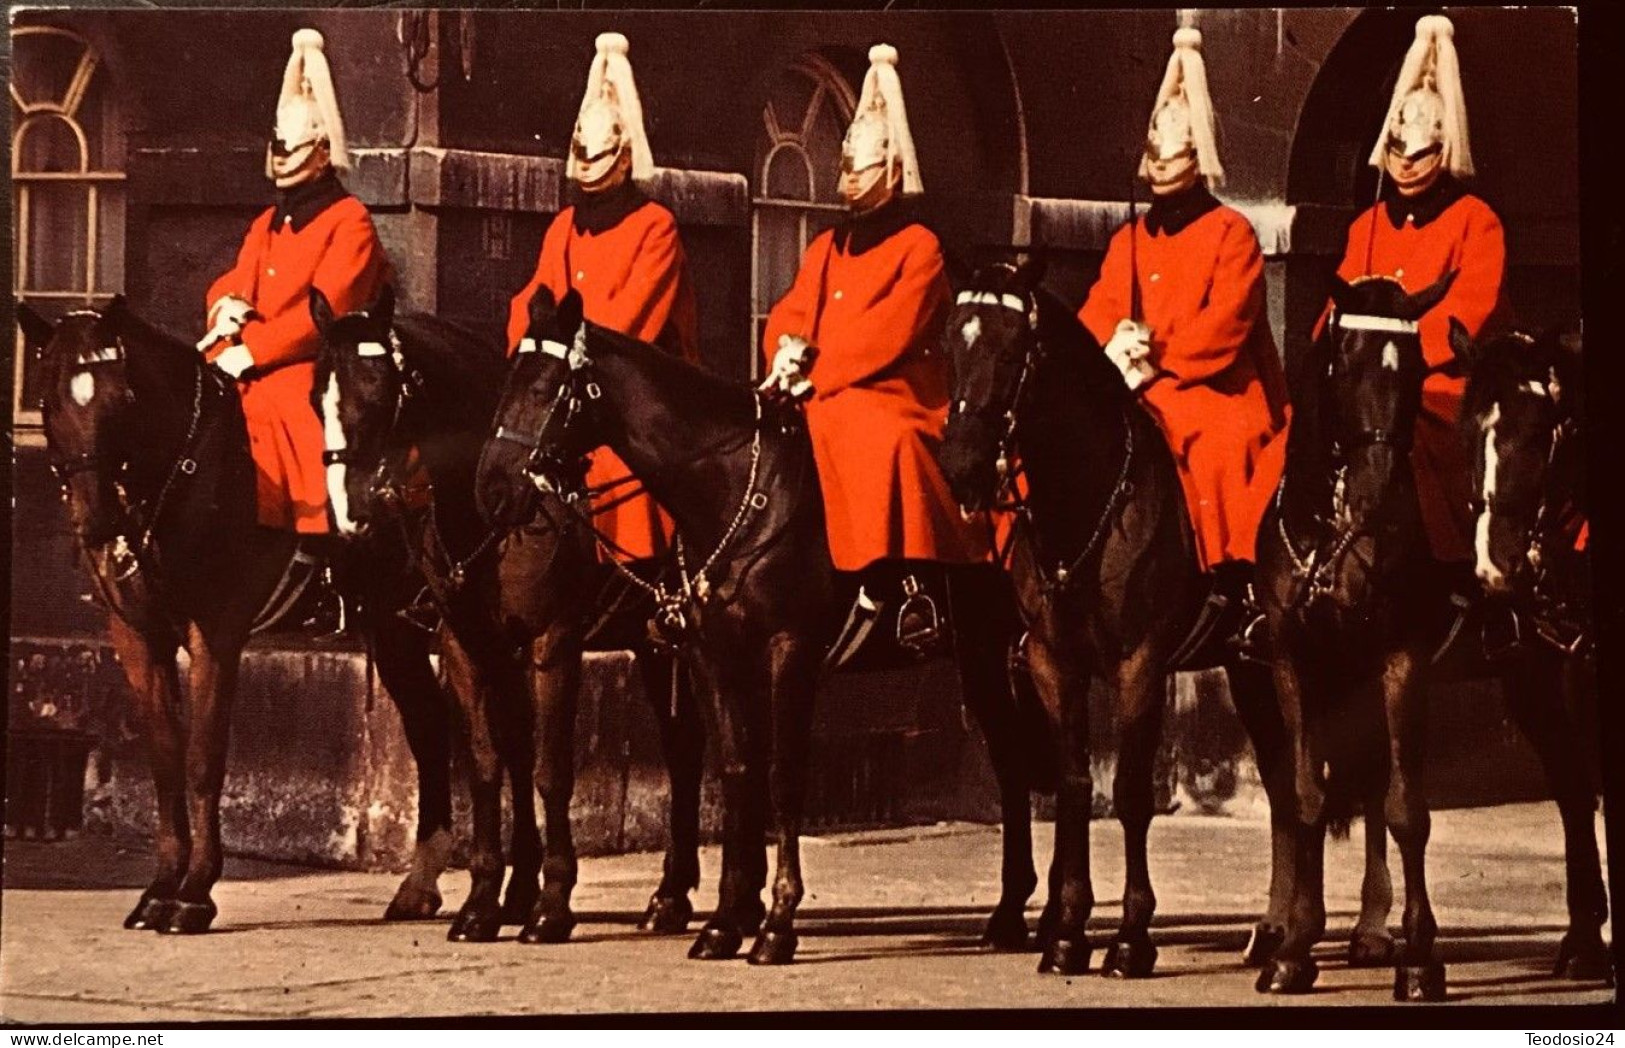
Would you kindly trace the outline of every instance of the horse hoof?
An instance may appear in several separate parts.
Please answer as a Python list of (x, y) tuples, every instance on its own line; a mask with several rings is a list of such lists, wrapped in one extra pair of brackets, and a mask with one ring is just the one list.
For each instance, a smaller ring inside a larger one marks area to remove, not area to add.
[(1561, 943), (1553, 974), (1558, 977), (1573, 981), (1603, 981), (1613, 986), (1615, 978), (1611, 955), (1600, 937), (1589, 937), (1577, 942), (1573, 935), (1565, 935)]
[(1102, 975), (1108, 977), (1135, 979), (1148, 977), (1153, 973), (1158, 951), (1148, 938), (1127, 940), (1115, 940), (1109, 945), (1102, 965)]
[(1310, 992), (1318, 977), (1318, 966), (1313, 959), (1290, 960), (1277, 957), (1262, 969), (1255, 984), (1257, 992), (1275, 995), (1296, 995)]
[(1347, 960), (1350, 968), (1372, 968), (1388, 966), (1394, 962), (1397, 950), (1394, 940), (1389, 935), (1366, 932), (1357, 932), (1351, 937), (1347, 951)]
[(386, 909), (382, 920), (389, 922), (417, 921), (433, 919), (438, 913), (442, 904), (442, 899), (439, 893), (432, 889), (426, 890), (409, 887), (403, 884)]
[(688, 952), (688, 958), (695, 960), (729, 960), (735, 958), (742, 946), (743, 939), (739, 932), (730, 926), (712, 921), (705, 926)]
[(1079, 975), (1089, 972), (1092, 949), (1086, 940), (1074, 940), (1055, 938), (1044, 947), (1038, 967), (1040, 974)]
[(534, 923), (527, 923), (519, 934), (518, 941), (527, 944), (560, 944), (568, 941), (577, 922), (572, 915), (549, 915)]
[(1271, 961), (1284, 942), (1286, 930), (1279, 926), (1261, 922), (1254, 926), (1243, 953), (1243, 962), (1250, 967), (1261, 967)]
[(475, 943), (493, 942), (497, 939), (501, 926), (501, 918), (500, 911), (474, 910), (463, 909), (452, 922), (447, 934), (448, 941)]
[(693, 907), (686, 895), (667, 897), (656, 894), (651, 899), (645, 913), (638, 926), (640, 930), (648, 930), (656, 934), (675, 934), (685, 932), (693, 915)]
[(175, 899), (149, 897), (144, 894), (124, 920), (123, 925), (128, 930), (156, 930), (167, 924), (173, 915), (178, 903)]
[(1435, 961), (1417, 965), (1399, 965), (1395, 967), (1394, 999), (1401, 1002), (1412, 1001), (1434, 1002), (1444, 1000), (1446, 983), (1445, 968), (1442, 963)]
[(159, 934), (182, 935), (191, 935), (202, 934), (208, 931), (218, 912), (214, 902), (196, 903), (176, 901), (167, 921), (154, 927)]
[(999, 908), (990, 917), (982, 936), (982, 943), (997, 951), (1006, 952), (1023, 951), (1028, 945), (1028, 928), (1023, 914), (1020, 910)]
[(1054, 941), (1059, 918), (1058, 909), (1047, 904), (1041, 913), (1037, 923), (1036, 936), (1036, 943), (1040, 950), (1045, 949)]
[(782, 965), (791, 963), (798, 944), (798, 936), (792, 931), (777, 931), (766, 929), (760, 933), (747, 957), (748, 963), (754, 965)]

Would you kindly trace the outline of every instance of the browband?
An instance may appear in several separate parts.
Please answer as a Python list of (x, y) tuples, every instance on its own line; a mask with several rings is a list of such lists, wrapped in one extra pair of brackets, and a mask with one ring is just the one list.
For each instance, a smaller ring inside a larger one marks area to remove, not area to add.
[(551, 340), (539, 340), (529, 337), (524, 337), (519, 343), (516, 352), (521, 353), (531, 353), (539, 351), (561, 360), (567, 359), (569, 350), (563, 343)]
[(1337, 326), (1346, 330), (1356, 330), (1414, 334), (1418, 332), (1418, 325), (1416, 321), (1366, 314), (1334, 314), (1334, 322)]
[(1002, 306), (1025, 314), (1028, 310), (1027, 303), (1018, 296), (1010, 293), (997, 294), (992, 292), (980, 292), (967, 290), (960, 293), (955, 300), (957, 305), (977, 304)]

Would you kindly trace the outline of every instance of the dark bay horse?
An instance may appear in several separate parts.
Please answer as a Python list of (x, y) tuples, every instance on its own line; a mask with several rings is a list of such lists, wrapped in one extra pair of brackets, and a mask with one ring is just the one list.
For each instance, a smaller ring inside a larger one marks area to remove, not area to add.
[(1536, 338), (1514, 331), (1473, 342), (1459, 323), (1451, 323), (1451, 346), (1470, 375), (1462, 413), (1462, 436), (1471, 452), (1476, 499), (1476, 573), (1486, 593), (1487, 627), (1506, 622), (1500, 634), (1513, 643), (1489, 653), (1497, 664), (1510, 713), (1539, 756), (1564, 828), (1569, 925), (1558, 950), (1554, 973), (1577, 980), (1612, 979), (1613, 963), (1599, 931), (1609, 912), (1595, 832), (1596, 791), (1584, 749), (1578, 700), (1590, 673), (1590, 562), (1581, 533), (1587, 518), (1583, 380), (1579, 342), (1552, 330)]
[[(1047, 904), (1040, 923), (1041, 971), (1073, 975), (1089, 970), (1092, 948), (1085, 930), (1095, 900), (1090, 875), (1089, 830), (1094, 790), (1090, 767), (1089, 685), (1098, 678), (1111, 693), (1118, 730), (1113, 802), (1124, 831), (1127, 863), (1122, 922), (1103, 963), (1103, 974), (1139, 978), (1151, 974), (1157, 954), (1148, 932), (1155, 905), (1147, 862), (1147, 836), (1154, 809), (1153, 774), (1172, 660), (1194, 625), (1208, 589), (1200, 570), (1176, 465), (1156, 422), (1136, 402), (1099, 346), (1063, 303), (1039, 287), (1039, 265), (987, 267), (972, 277), (949, 316), (947, 337), (955, 372), (948, 428), (939, 457), (952, 491), (966, 510), (984, 510), (1013, 494), (1017, 456), (1028, 490), (1016, 517), (1010, 568), (1027, 628), (1026, 657), (1048, 721), (1056, 779), (1056, 833)], [(1231, 658), (1226, 665), (1237, 706), (1257, 736), (1253, 715), (1272, 706), (1267, 674), (1254, 664)], [(1000, 901), (1020, 914), (1024, 896)]]
[[(580, 296), (572, 290), (558, 303), (545, 288), (532, 299), (529, 335), (515, 359), (481, 478), (481, 501), (499, 518), (509, 515), (530, 475), (569, 506), (584, 499), (585, 455), (602, 444), (612, 447), (675, 520), (679, 536), (678, 579), (641, 581), (652, 593), (663, 633), (689, 647), (687, 661), (719, 751), (724, 799), (723, 867), (716, 910), (689, 952), (693, 959), (733, 958), (752, 934), (751, 963), (788, 963), (798, 944), (792, 921), (803, 894), (799, 846), (815, 685), (832, 629), (833, 590), (822, 505), (811, 448), (798, 414), (764, 416), (763, 404), (748, 387), (716, 378), (655, 348), (584, 321)], [(767, 876), (765, 837), (770, 810), (777, 823), (778, 863), (770, 912), (760, 900)]]
[(1424, 858), (1431, 822), (1423, 789), (1427, 667), (1437, 638), (1428, 600), (1418, 598), (1418, 581), (1429, 578), (1431, 561), (1408, 454), (1427, 373), (1415, 322), (1443, 297), (1455, 275), (1411, 296), (1394, 280), (1376, 276), (1349, 285), (1333, 278), (1331, 321), (1312, 349), (1295, 400), (1285, 476), (1259, 530), (1257, 584), (1270, 632), (1278, 703), (1290, 737), (1287, 762), (1294, 802), (1290, 844), (1291, 894), (1284, 939), (1257, 981), (1261, 993), (1307, 993), (1319, 973), (1309, 951), (1325, 931), (1323, 853), (1327, 826), (1345, 826), (1357, 807), (1379, 803), (1402, 855), (1406, 894), (1403, 949), (1396, 963), (1395, 996), (1398, 1000), (1442, 1000), (1446, 975), (1435, 949), (1437, 927), (1427, 895)]
[[(439, 615), (443, 661), (454, 686), (469, 752), (474, 815), (471, 894), (448, 934), (455, 941), (492, 941), (503, 924), (521, 924), (521, 942), (559, 942), (569, 937), (575, 922), (568, 905), (577, 870), (568, 812), (574, 785), (574, 734), (582, 657), (596, 594), (592, 539), (572, 514), (546, 501), (524, 522), (486, 524), (476, 509), (475, 485), (508, 362), (497, 344), (428, 314), (395, 314), (390, 291), (379, 302), (346, 317), (334, 317), (324, 298), (312, 295), (313, 316), (325, 339), (315, 398), (328, 429), (330, 481), (343, 528), (372, 532), (406, 526), (429, 603)], [(653, 653), (642, 651), (637, 662), (660, 721), (672, 784), (672, 837), (664, 876), (643, 923), (660, 932), (683, 930), (693, 910), (686, 893), (698, 883), (698, 812), (703, 739), (691, 701), (679, 703), (679, 716), (666, 715), (669, 671)], [(513, 804), (512, 872), (502, 899), (501, 797), (506, 774)], [(416, 522), (402, 508), (416, 482), (407, 458), (415, 458), (427, 479), (428, 517)], [(533, 796), (542, 797), (545, 840), (538, 834)]]
[[(135, 697), (138, 724), (149, 749), (158, 802), (158, 872), (125, 922), (127, 927), (182, 933), (205, 932), (217, 913), (209, 892), (221, 871), (219, 803), (225, 767), (231, 703), (242, 645), (267, 601), (281, 590), (298, 538), (256, 525), (255, 476), (236, 385), (189, 346), (141, 321), (116, 297), (104, 312), (76, 311), (55, 329), (25, 306), (18, 311), (29, 345), (41, 353), (47, 390), (44, 409), (52, 462), (65, 486), (73, 530), (99, 599), (108, 608), (110, 633)], [(385, 913), (386, 920), (432, 917), (441, 904), (435, 881), (450, 855), (449, 717), (418, 631), (388, 614), (398, 552), (387, 540), (364, 549), (367, 569), (351, 572), (380, 677), (399, 708), (418, 768), (419, 826), (414, 864)], [(184, 644), (191, 658), (190, 687), (183, 703), (175, 654)]]

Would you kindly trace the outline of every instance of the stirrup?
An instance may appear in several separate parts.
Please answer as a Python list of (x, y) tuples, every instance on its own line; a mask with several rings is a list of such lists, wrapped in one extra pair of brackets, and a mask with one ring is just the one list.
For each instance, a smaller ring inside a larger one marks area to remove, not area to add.
[(1272, 664), (1265, 631), (1266, 617), (1256, 597), (1253, 585), (1250, 581), (1246, 588), (1246, 594), (1240, 608), (1241, 622), (1239, 629), (1227, 640), (1238, 659), (1262, 665)]
[(915, 576), (909, 574), (902, 581), (905, 598), (899, 610), (897, 629), (897, 645), (917, 658), (924, 658), (937, 647), (941, 639), (941, 621), (935, 601), (921, 588)]
[(873, 629), (880, 616), (881, 606), (869, 597), (865, 588), (861, 587), (846, 620), (826, 655), (823, 664), (825, 672), (841, 668), (856, 655)]

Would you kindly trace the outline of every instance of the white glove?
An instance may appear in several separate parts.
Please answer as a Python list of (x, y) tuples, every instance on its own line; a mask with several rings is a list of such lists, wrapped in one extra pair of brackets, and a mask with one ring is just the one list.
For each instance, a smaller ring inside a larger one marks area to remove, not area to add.
[(1116, 330), (1104, 348), (1105, 353), (1122, 374), (1125, 384), (1131, 391), (1136, 390), (1155, 376), (1155, 370), (1149, 362), (1151, 331), (1145, 325), (1126, 319), (1120, 322)]
[(758, 388), (765, 393), (781, 395), (793, 401), (799, 401), (811, 395), (814, 388), (804, 369), (810, 366), (817, 353), (803, 338), (786, 334), (780, 336), (779, 345), (769, 373)]
[(212, 363), (228, 374), (234, 379), (239, 379), (244, 372), (255, 366), (255, 361), (247, 345), (237, 344), (226, 348)]
[(234, 339), (239, 335), (245, 323), (255, 313), (251, 304), (237, 296), (227, 295), (218, 300), (211, 309), (211, 315), (214, 319), (211, 329), (197, 344), (197, 348), (201, 353), (219, 341)]

